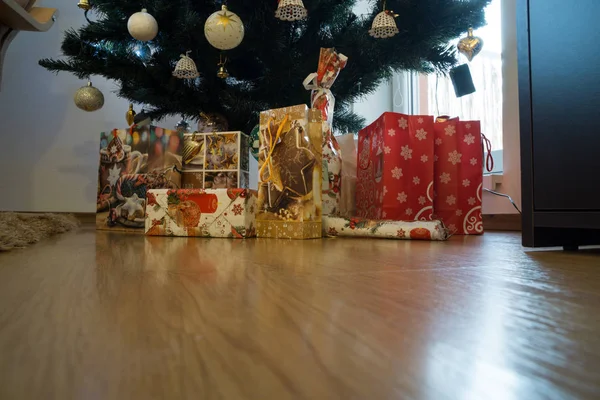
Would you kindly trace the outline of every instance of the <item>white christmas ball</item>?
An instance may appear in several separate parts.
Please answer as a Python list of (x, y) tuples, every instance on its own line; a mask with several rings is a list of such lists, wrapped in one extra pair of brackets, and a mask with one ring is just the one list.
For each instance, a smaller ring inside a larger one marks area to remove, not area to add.
[(155, 38), (158, 32), (158, 25), (156, 20), (151, 14), (147, 13), (147, 9), (142, 9), (141, 12), (134, 13), (129, 19), (127, 25), (128, 30), (132, 37), (138, 40), (143, 41), (149, 41)]
[(235, 48), (242, 42), (244, 35), (244, 26), (241, 20), (236, 14), (229, 11), (225, 5), (223, 5), (221, 10), (214, 13), (206, 20), (204, 32), (209, 43), (214, 47), (221, 50), (227, 50)]

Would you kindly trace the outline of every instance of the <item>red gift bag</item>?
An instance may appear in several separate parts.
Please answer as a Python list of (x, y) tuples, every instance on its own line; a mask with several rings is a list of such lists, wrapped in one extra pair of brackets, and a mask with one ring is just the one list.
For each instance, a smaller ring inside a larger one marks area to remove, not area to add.
[(480, 121), (460, 121), (456, 118), (442, 122), (435, 122), (434, 127), (435, 132), (434, 163), (435, 182), (434, 187), (434, 213), (436, 218), (440, 218), (452, 234), (470, 235), (483, 233), (482, 212), (482, 198), (483, 160)]
[(386, 112), (370, 125), (359, 132), (356, 195), (357, 216), (372, 219), (407, 220), (431, 220), (433, 207), (433, 188), (434, 166), (433, 158), (434, 136), (434, 122), (432, 116), (412, 116), (396, 113)]

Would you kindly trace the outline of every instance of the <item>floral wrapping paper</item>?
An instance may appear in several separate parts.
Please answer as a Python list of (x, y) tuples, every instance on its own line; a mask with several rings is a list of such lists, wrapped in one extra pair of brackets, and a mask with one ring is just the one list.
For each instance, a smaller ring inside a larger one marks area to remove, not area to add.
[(248, 188), (249, 184), (249, 156), (248, 137), (241, 132), (194, 133), (184, 134), (182, 184), (182, 188), (191, 189)]
[(149, 125), (140, 126), (134, 125), (127, 129), (115, 129), (109, 133), (101, 133), (99, 156), (100, 160), (98, 180), (96, 225), (97, 229), (117, 230), (144, 233), (144, 217), (147, 190), (157, 188), (179, 188), (181, 183), (181, 170), (182, 166), (181, 155), (183, 144), (183, 133)]
[(148, 191), (145, 224), (145, 234), (150, 235), (181, 236), (227, 238), (247, 238), (256, 236), (255, 221), (257, 195), (255, 191), (247, 189), (186, 189), (170, 190), (161, 189)]
[(376, 220), (357, 218), (344, 218), (340, 217), (324, 216), (323, 221), (324, 235), (330, 237), (342, 236), (355, 237), (386, 238), (390, 239), (413, 240), (427, 240), (440, 241), (447, 240), (449, 236), (448, 230), (444, 228), (443, 224), (440, 220), (425, 221), (404, 221)]
[(323, 203), (322, 207), (323, 215), (338, 215), (340, 211), (341, 190), (342, 158), (341, 150), (332, 131), (332, 127), (335, 104), (335, 99), (330, 89), (342, 69), (346, 66), (348, 58), (342, 54), (338, 53), (332, 48), (321, 48), (317, 72), (309, 75), (304, 82), (304, 86), (307, 90), (311, 90), (311, 107), (320, 110), (323, 118), (323, 144), (322, 149), (323, 159), (322, 166), (323, 174), (322, 197)]
[(356, 208), (358, 217), (373, 219), (406, 220), (431, 220), (433, 208), (434, 158), (433, 150), (434, 144), (434, 122), (432, 116), (417, 115), (413, 116), (387, 112), (370, 125), (359, 132), (356, 195)]
[(470, 235), (483, 233), (482, 208), (483, 154), (481, 143), (481, 130), (479, 121), (460, 121), (456, 118), (441, 122), (436, 122), (434, 126), (435, 130), (434, 165), (435, 179), (434, 202), (435, 216), (443, 221), (452, 234)]
[(260, 140), (259, 157), (257, 233), (261, 237), (300, 239), (317, 238), (321, 237), (322, 200), (321, 196), (322, 176), (322, 133), (323, 125), (320, 110), (310, 109), (305, 105), (289, 107), (261, 112), (259, 136)]

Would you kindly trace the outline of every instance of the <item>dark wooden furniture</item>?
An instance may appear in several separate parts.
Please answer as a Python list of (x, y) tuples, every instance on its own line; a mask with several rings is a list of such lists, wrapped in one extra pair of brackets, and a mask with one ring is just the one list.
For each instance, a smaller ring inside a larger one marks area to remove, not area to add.
[(563, 246), (567, 249), (576, 249), (579, 245), (600, 244), (600, 54), (598, 47), (600, 36), (600, 0), (517, 0), (518, 45), (523, 211), (523, 245), (532, 247), (551, 246)]

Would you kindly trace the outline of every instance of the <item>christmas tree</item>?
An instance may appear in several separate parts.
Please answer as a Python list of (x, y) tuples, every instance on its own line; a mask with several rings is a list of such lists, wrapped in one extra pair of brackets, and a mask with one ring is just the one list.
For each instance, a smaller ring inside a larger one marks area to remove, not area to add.
[[(215, 0), (146, 0), (142, 2), (127, 0), (92, 0), (89, 24), (80, 29), (66, 31), (62, 46), (63, 59), (46, 59), (39, 61), (42, 66), (54, 72), (68, 71), (83, 79), (96, 74), (116, 81), (119, 87), (118, 96), (145, 106), (154, 119), (180, 114), (197, 119), (200, 112), (220, 114), (226, 118), (230, 129), (248, 132), (257, 124), (259, 111), (309, 102), (310, 93), (305, 90), (302, 83), (306, 76), (316, 71), (320, 47), (334, 47), (350, 59), (333, 87), (336, 103), (334, 126), (341, 131), (357, 131), (365, 121), (351, 111), (351, 104), (374, 90), (395, 71), (408, 70), (429, 73), (446, 71), (457, 63), (455, 48), (448, 44), (466, 32), (469, 27), (476, 28), (484, 24), (484, 8), (491, 0), (387, 0), (386, 8), (393, 11), (399, 31), (394, 37), (384, 39), (371, 37), (368, 32), (375, 17), (385, 7), (382, 1), (369, 1), (370, 11), (365, 15), (357, 15), (352, 11), (357, 0), (304, 0), (308, 15), (305, 19), (291, 22), (275, 18), (278, 0), (230, 0), (225, 2), (229, 9), (240, 17), (244, 24), (245, 35), (240, 45), (223, 53), (210, 45), (204, 33), (204, 24), (208, 17), (221, 8), (222, 2)], [(158, 35), (150, 42), (140, 42), (132, 37), (127, 28), (128, 18), (143, 7), (158, 21)], [(194, 79), (178, 79), (172, 75), (175, 64), (187, 50), (198, 67), (201, 77)], [(217, 76), (217, 64), (224, 55), (230, 78), (223, 79)]]

